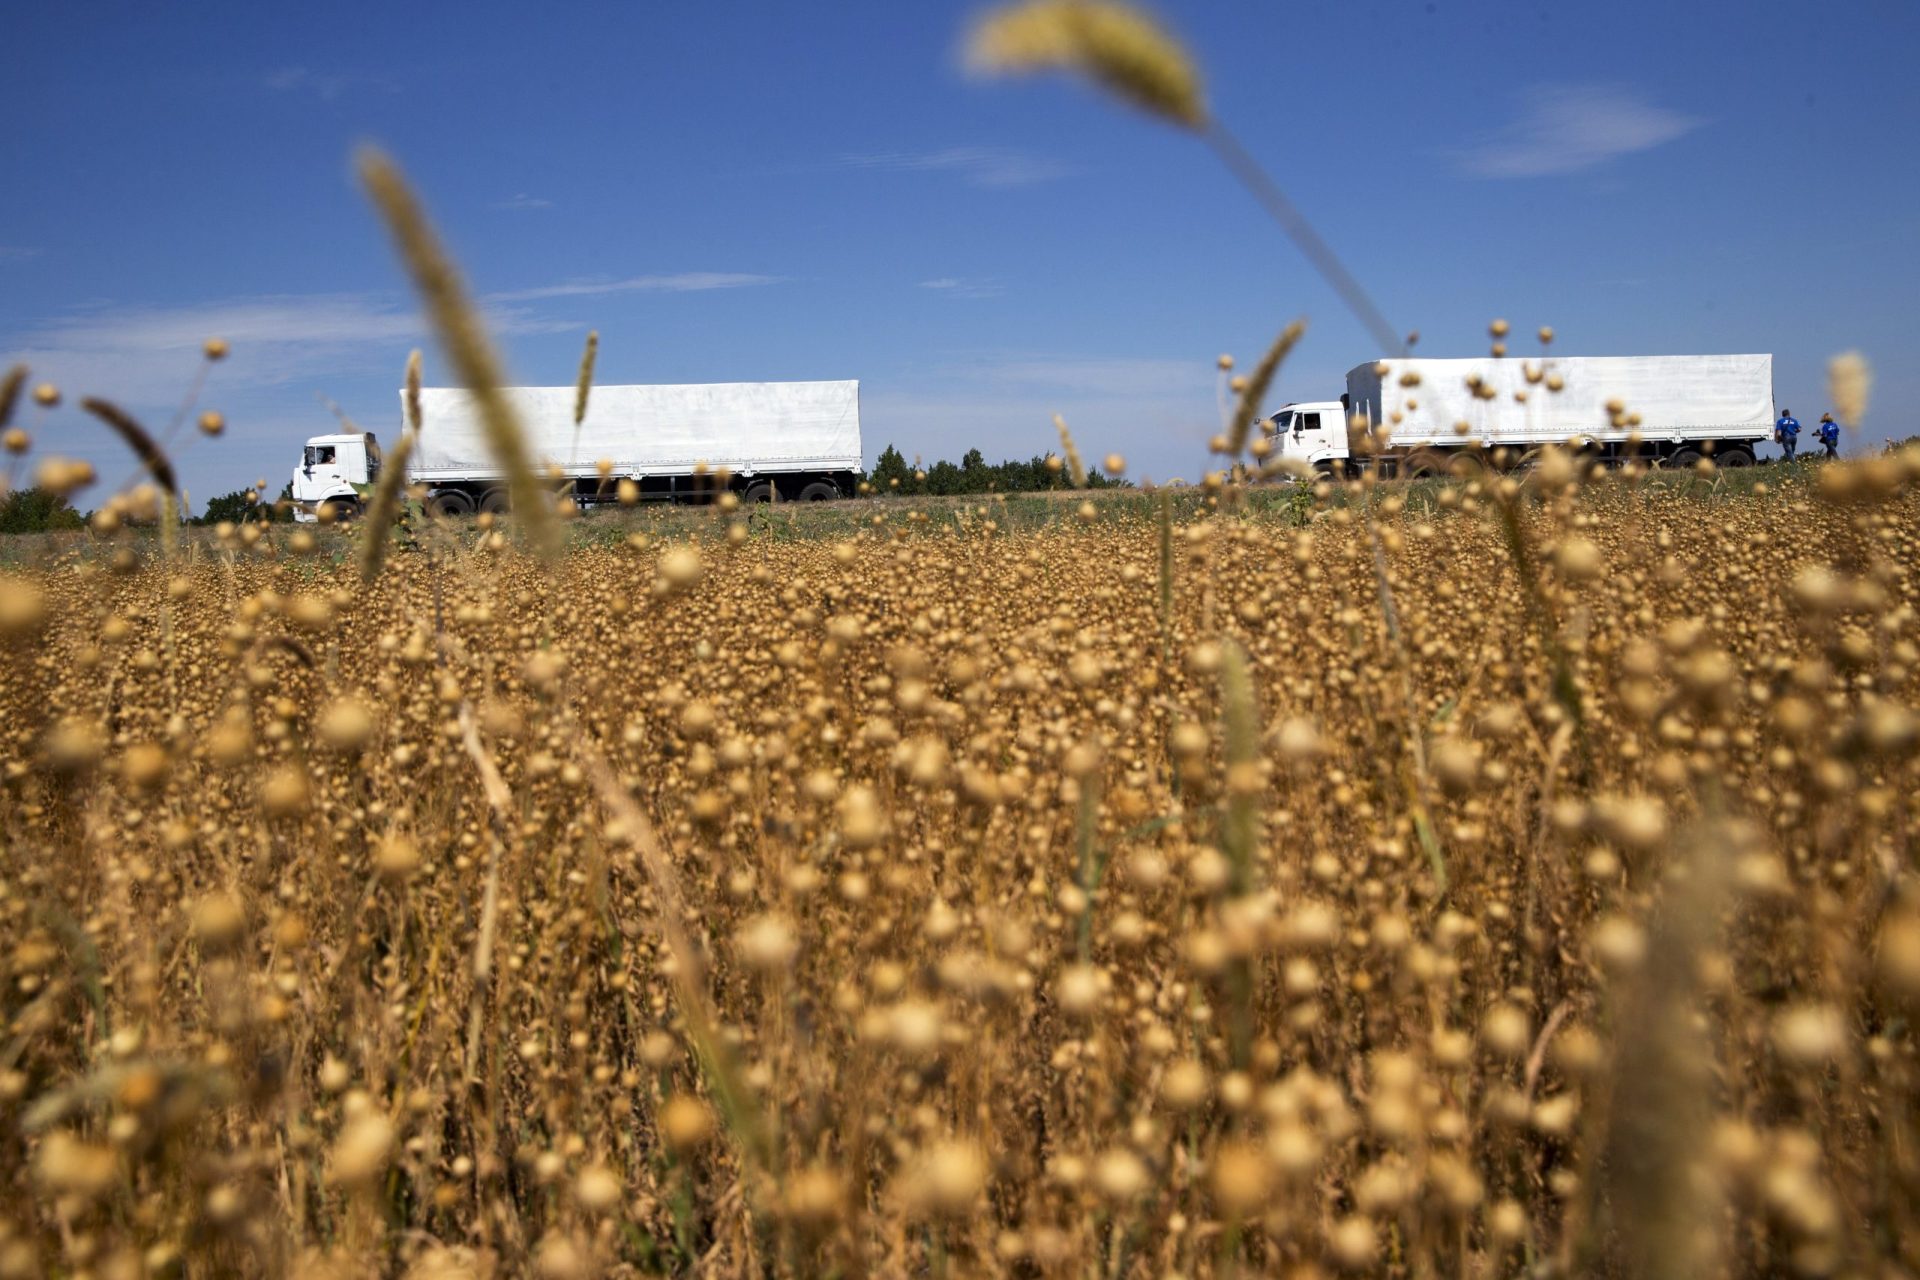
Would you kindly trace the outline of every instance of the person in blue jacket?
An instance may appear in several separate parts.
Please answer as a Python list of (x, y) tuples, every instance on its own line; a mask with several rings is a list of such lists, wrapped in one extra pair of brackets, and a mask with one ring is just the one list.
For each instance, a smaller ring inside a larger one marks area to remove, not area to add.
[(1830, 460), (1837, 459), (1837, 445), (1839, 437), (1839, 429), (1830, 412), (1822, 415), (1817, 431), (1817, 439), (1825, 449), (1825, 457)]
[(1775, 439), (1782, 445), (1785, 461), (1794, 462), (1797, 448), (1797, 437), (1801, 425), (1791, 415), (1790, 410), (1783, 408), (1775, 425)]

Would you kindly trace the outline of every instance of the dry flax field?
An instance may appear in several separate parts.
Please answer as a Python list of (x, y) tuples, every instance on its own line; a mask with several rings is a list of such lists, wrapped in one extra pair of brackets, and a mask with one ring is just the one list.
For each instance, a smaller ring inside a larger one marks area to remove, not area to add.
[(0, 1276), (1094, 1276), (1895, 1275), (1920, 1265), (1914, 1005), (1920, 1002), (1920, 881), (1915, 881), (1918, 454), (1909, 451), (1727, 489), (1591, 474), (1557, 454), (1528, 476), (1287, 489), (1280, 505), (1229, 484), (1176, 500), (1136, 494), (1003, 527), (1000, 508), (879, 500), (763, 519), (736, 508), (575, 520), (557, 558), (525, 551), (511, 527), (423, 521), (366, 582), (367, 524), (309, 532), (256, 524), (169, 546), (125, 528), (18, 556), (0, 581), (4, 786), (0, 791)]

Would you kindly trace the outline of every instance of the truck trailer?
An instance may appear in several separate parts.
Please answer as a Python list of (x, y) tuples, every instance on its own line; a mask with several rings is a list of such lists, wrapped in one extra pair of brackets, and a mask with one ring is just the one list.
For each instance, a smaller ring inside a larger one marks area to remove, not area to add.
[[(583, 422), (575, 424), (576, 387), (520, 387), (503, 389), (521, 424), (535, 470), (583, 504), (614, 500), (619, 480), (632, 480), (645, 501), (708, 500), (727, 490), (747, 501), (820, 501), (852, 496), (863, 464), (857, 381), (595, 386)], [(507, 478), (492, 458), (474, 395), (458, 388), (424, 388), (420, 393), (421, 430), (407, 463), (408, 483), (426, 488), (428, 508), (445, 515), (506, 511), (509, 505)], [(312, 521), (322, 505), (332, 504), (340, 514), (355, 514), (378, 476), (383, 454), (374, 433), (321, 435), (309, 439), (291, 486), (296, 519)]]
[(1384, 477), (1452, 473), (1464, 466), (1483, 468), (1526, 465), (1546, 445), (1570, 446), (1604, 464), (1633, 460), (1685, 468), (1710, 455), (1720, 467), (1752, 466), (1755, 443), (1770, 439), (1774, 415), (1770, 354), (1696, 356), (1385, 359), (1354, 367), (1340, 400), (1286, 404), (1268, 420), (1269, 454), (1336, 477), (1371, 468)]

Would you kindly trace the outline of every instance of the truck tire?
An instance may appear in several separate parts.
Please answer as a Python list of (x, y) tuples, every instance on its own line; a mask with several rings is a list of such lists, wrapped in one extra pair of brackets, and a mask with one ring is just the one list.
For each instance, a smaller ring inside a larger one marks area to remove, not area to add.
[(799, 499), (804, 502), (811, 502), (837, 500), (841, 496), (836, 487), (826, 481), (814, 481), (805, 486), (799, 494)]
[(427, 504), (428, 510), (434, 515), (450, 518), (469, 516), (474, 512), (474, 504), (470, 496), (460, 490), (441, 490), (430, 495)]
[(1667, 468), (1671, 470), (1692, 470), (1701, 460), (1702, 455), (1695, 449), (1691, 447), (1683, 447), (1670, 455), (1666, 463)]
[(763, 503), (773, 501), (774, 487), (771, 481), (760, 481), (749, 486), (743, 496), (743, 501), (749, 504)]
[(1716, 454), (1715, 461), (1722, 468), (1739, 468), (1750, 467), (1755, 464), (1755, 458), (1751, 451), (1744, 447), (1734, 446)]
[(1422, 449), (1407, 456), (1402, 464), (1403, 474), (1408, 477), (1416, 479), (1444, 475), (1447, 471), (1447, 460), (1445, 456), (1435, 451)]
[(324, 500), (318, 504), (319, 508), (329, 509), (333, 515), (331, 523), (338, 525), (357, 521), (362, 513), (361, 503), (356, 499), (334, 498)]
[(496, 488), (487, 491), (480, 500), (479, 509), (483, 514), (503, 514), (510, 510), (511, 504), (508, 492), (504, 489)]

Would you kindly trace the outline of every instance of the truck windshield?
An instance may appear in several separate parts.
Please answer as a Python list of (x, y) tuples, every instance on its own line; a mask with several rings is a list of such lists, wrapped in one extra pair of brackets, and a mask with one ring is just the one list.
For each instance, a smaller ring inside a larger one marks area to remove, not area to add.
[(1284, 433), (1290, 429), (1294, 413), (1290, 410), (1284, 410), (1274, 415), (1272, 420), (1275, 431)]

